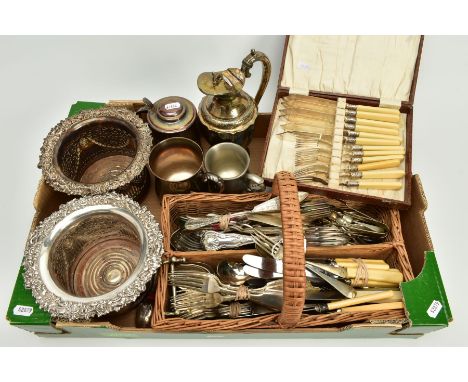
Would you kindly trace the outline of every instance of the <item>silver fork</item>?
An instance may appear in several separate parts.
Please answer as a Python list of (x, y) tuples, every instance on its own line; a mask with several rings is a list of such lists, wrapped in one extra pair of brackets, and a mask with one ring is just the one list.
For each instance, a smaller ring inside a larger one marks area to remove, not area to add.
[(231, 316), (231, 304), (222, 304), (214, 308), (209, 308), (189, 306), (184, 310), (180, 309), (181, 312), (180, 317), (187, 319), (202, 319), (223, 318), (227, 318), (250, 317), (259, 315), (263, 314), (267, 314), (273, 311), (265, 308), (254, 308), (250, 303), (246, 302), (247, 303), (239, 303), (237, 315), (234, 317)]
[[(196, 318), (200, 319), (213, 318), (233, 318), (252, 317), (256, 316), (263, 315), (275, 312), (274, 310), (269, 309), (258, 306), (254, 306), (249, 303), (239, 303), (239, 310), (235, 317), (231, 315), (231, 304), (227, 305), (223, 304), (216, 308), (212, 309), (205, 309), (193, 312), (188, 318)], [(198, 314), (198, 317), (192, 317)]]
[[(231, 304), (222, 304), (233, 298), (222, 296), (218, 293), (208, 294), (192, 290), (184, 289), (179, 292), (177, 299), (171, 298), (171, 303), (174, 309), (182, 318), (191, 319), (197, 318), (199, 319), (221, 317), (231, 317)], [(242, 316), (253, 315), (253, 310), (252, 305), (248, 302), (244, 303), (238, 303), (238, 315)]]
[(210, 273), (177, 271), (177, 270), (169, 274), (169, 282), (178, 287), (194, 289), (204, 293), (215, 293), (219, 292), (227, 295), (236, 293), (238, 288), (222, 283), (216, 275)]
[(283, 253), (282, 238), (277, 236), (275, 238), (266, 235), (262, 232), (252, 227), (251, 235), (254, 240), (257, 250), (272, 257), (277, 260), (281, 260), (283, 257)]
[[(222, 284), (216, 276), (211, 274), (193, 273), (189, 274), (188, 272), (184, 274), (169, 274), (169, 283), (174, 286), (191, 289), (205, 293), (219, 293), (224, 296), (232, 297), (234, 300), (237, 296), (238, 288)], [(275, 309), (279, 309), (282, 307), (283, 293), (281, 289), (279, 289), (277, 280), (272, 284), (268, 283), (264, 288), (248, 289), (248, 299), (253, 302), (257, 303), (261, 305)]]
[(196, 291), (198, 290), (185, 289), (178, 293), (177, 299), (171, 298), (171, 302), (175, 310), (187, 310), (189, 307), (194, 309), (199, 308), (197, 309), (203, 308), (210, 309), (218, 307), (221, 304), (225, 302), (230, 302), (234, 300), (234, 296), (224, 296), (219, 293), (207, 293)]

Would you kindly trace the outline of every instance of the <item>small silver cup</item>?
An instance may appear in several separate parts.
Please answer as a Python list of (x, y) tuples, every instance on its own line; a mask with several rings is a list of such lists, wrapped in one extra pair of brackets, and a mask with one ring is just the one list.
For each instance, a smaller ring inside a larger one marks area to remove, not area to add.
[(241, 146), (237, 144), (229, 142), (223, 142), (213, 146), (205, 153), (204, 162), (206, 171), (215, 175), (222, 179), (224, 183), (224, 193), (260, 192), (265, 190), (264, 180), (259, 176), (248, 172), (250, 164), (250, 158), (248, 152)]
[(155, 186), (157, 195), (161, 199), (164, 194), (179, 194), (193, 192), (222, 192), (224, 187), (223, 181), (217, 176), (204, 170), (203, 165), (203, 152), (200, 146), (192, 140), (182, 137), (175, 137), (165, 139), (154, 146), (149, 159), (149, 168), (155, 179)]

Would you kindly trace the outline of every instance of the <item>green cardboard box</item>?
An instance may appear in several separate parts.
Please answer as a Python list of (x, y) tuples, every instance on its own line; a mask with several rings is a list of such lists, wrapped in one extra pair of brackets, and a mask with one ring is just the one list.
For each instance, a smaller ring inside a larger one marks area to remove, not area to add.
[[(40, 309), (29, 290), (24, 287), (23, 268), (20, 267), (7, 313), (7, 319), (11, 325), (34, 333), (40, 336), (92, 337), (159, 338), (252, 338), (370, 338), (390, 336), (409, 337), (417, 337), (429, 332), (447, 327), (452, 318), (450, 308), (441, 277), (424, 215), (427, 205), (421, 182), (418, 175), (413, 175), (412, 180), (412, 204), (409, 209), (401, 211), (401, 217), (403, 236), (413, 271), (417, 277), (413, 280), (401, 284), (407, 319), (402, 321), (388, 322), (372, 322), (333, 328), (295, 329), (274, 332), (266, 330), (247, 330), (242, 332), (222, 333), (171, 333), (157, 332), (151, 329), (135, 328), (135, 310), (124, 314), (105, 317), (88, 322), (55, 322), (47, 312)], [(31, 229), (52, 212), (56, 206), (69, 200), (68, 196), (54, 191), (41, 180), (34, 201), (36, 212)], [(259, 136), (255, 137), (253, 147), (262, 147), (270, 114), (261, 114), (257, 120), (256, 130)], [(104, 103), (78, 102), (71, 107), (69, 115), (73, 115), (82, 110), (102, 107)], [(132, 100), (127, 102), (116, 102), (120, 105), (132, 104)]]

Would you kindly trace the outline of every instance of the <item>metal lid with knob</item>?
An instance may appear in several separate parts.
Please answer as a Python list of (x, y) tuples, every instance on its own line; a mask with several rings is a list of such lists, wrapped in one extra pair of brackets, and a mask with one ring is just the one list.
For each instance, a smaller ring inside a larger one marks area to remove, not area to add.
[(146, 98), (143, 99), (145, 106), (138, 111), (148, 111), (147, 118), (149, 126), (157, 132), (170, 134), (177, 133), (187, 130), (193, 123), (196, 117), (196, 109), (192, 102), (185, 98), (177, 96), (169, 96), (158, 100), (154, 104)]

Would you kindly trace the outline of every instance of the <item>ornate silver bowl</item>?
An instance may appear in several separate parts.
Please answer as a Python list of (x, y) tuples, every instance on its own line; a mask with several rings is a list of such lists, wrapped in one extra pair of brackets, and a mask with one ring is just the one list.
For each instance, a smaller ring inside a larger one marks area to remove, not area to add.
[(126, 196), (115, 193), (109, 193), (75, 199), (61, 206), (60, 209), (42, 221), (30, 235), (25, 249), (24, 268), (25, 286), (30, 289), (40, 307), (49, 312), (54, 317), (65, 320), (82, 320), (120, 310), (137, 299), (144, 290), (160, 265), (162, 252), (162, 236), (157, 222), (148, 210)]
[(46, 182), (56, 190), (72, 195), (80, 195), (99, 194), (115, 190), (136, 199), (143, 191), (149, 182), (149, 175), (145, 167), (149, 157), (152, 145), (152, 137), (150, 128), (134, 113), (126, 109), (105, 107), (100, 109), (83, 111), (76, 115), (63, 120), (52, 129), (44, 140), (38, 166), (42, 171)]

